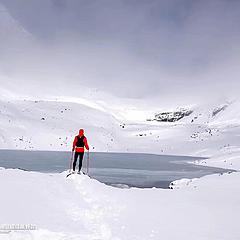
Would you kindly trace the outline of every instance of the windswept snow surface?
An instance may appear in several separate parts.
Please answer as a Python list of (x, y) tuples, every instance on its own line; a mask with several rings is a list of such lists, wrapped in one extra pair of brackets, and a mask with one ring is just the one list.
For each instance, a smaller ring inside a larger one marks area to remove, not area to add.
[(126, 240), (140, 240), (153, 239), (184, 240), (188, 239), (201, 240), (238, 240), (240, 236), (238, 220), (240, 212), (240, 189), (238, 185), (240, 173), (207, 176), (196, 180), (188, 184), (172, 190), (156, 189), (121, 189), (107, 186), (86, 176), (75, 174), (66, 179), (66, 172), (59, 174), (49, 174), (33, 172), (28, 172), (12, 169), (0, 169), (0, 178), (1, 197), (0, 202), (0, 224), (32, 224), (37, 226), (37, 230), (27, 231), (12, 231), (8, 233), (0, 233), (0, 240), (31, 239), (42, 240), (46, 239), (57, 240), (69, 239), (76, 240)]

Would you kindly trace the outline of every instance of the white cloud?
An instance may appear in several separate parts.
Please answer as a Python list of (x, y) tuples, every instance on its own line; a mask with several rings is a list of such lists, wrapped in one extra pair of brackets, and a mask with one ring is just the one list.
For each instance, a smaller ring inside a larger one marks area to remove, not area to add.
[(81, 86), (87, 86), (110, 92), (118, 96), (143, 98), (155, 95), (181, 98), (192, 97), (205, 98), (210, 95), (231, 95), (237, 93), (239, 70), (239, 43), (240, 31), (238, 27), (240, 3), (236, 1), (218, 0), (209, 1), (126, 1), (57, 1), (49, 0), (24, 2), (1, 0), (8, 12), (0, 11), (0, 17), (7, 14), (8, 19), (5, 23), (0, 25), (0, 31), (3, 32), (4, 27), (11, 24), (11, 33), (0, 49), (3, 53), (0, 58), (0, 69), (1, 73), (11, 77), (12, 81), (20, 82), (29, 93), (39, 90), (47, 90), (51, 93), (62, 92), (68, 95), (77, 95)]

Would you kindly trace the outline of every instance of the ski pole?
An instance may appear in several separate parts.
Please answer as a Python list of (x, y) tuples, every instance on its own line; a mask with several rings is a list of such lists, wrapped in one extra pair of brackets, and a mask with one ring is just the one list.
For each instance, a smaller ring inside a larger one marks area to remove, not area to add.
[(72, 165), (73, 157), (74, 151), (72, 151), (70, 163), (69, 169), (69, 173), (71, 173)]
[(88, 149), (87, 160), (87, 170), (86, 168), (87, 172), (87, 175), (89, 175), (89, 151)]

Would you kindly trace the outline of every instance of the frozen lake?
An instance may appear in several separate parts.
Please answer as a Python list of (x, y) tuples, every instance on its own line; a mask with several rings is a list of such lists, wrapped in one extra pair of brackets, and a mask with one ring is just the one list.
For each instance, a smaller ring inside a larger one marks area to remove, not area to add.
[[(90, 176), (104, 183), (112, 185), (124, 184), (133, 187), (147, 187), (168, 188), (171, 181), (183, 178), (193, 178), (215, 173), (220, 173), (228, 171), (223, 169), (210, 167), (199, 166), (187, 163), (187, 161), (192, 161), (200, 159), (199, 157), (178, 156), (162, 155), (135, 153), (90, 153)], [(0, 150), (0, 166), (7, 168), (18, 168), (29, 171), (50, 172), (61, 172), (68, 169), (71, 156), (70, 152), (38, 151)], [(87, 153), (84, 159), (83, 170), (85, 170)]]

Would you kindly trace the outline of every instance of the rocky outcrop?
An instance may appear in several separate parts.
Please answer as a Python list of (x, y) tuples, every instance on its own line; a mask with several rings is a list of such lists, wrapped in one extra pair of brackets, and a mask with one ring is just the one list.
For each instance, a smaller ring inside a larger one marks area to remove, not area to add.
[(152, 121), (167, 122), (174, 122), (178, 121), (183, 118), (192, 114), (194, 112), (191, 110), (184, 109), (180, 109), (175, 111), (169, 112), (163, 112), (155, 114), (155, 115), (154, 119), (148, 119), (148, 121)]

